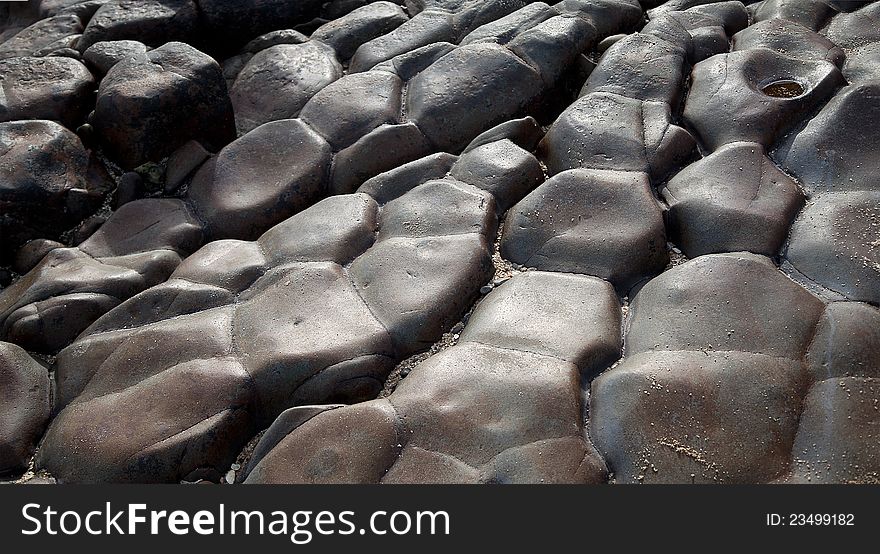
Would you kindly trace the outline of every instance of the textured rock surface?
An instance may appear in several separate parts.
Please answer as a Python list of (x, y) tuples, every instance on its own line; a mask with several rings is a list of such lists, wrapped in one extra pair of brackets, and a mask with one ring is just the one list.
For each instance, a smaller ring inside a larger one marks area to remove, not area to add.
[(12, 344), (0, 342), (0, 413), (0, 476), (25, 469), (49, 418), (50, 406), (50, 385), (48, 371), (31, 358), (24, 350)]
[(876, 175), (880, 118), (880, 2), (832, 0), (564, 0), (555, 4), (522, 0), (36, 0), (0, 10), (0, 475), (63, 482), (520, 483), (880, 483), (880, 367), (880, 182)]

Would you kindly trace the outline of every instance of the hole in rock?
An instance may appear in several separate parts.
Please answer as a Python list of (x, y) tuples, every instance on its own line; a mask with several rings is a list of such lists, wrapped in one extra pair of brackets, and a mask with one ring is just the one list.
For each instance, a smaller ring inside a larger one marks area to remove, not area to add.
[(768, 96), (778, 98), (794, 98), (802, 95), (805, 91), (802, 85), (796, 81), (788, 80), (777, 80), (766, 85), (761, 89), (762, 93)]

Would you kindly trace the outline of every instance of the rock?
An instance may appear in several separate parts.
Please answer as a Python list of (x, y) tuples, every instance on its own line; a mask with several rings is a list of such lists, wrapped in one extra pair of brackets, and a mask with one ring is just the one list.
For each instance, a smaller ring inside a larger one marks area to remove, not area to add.
[(797, 178), (809, 195), (825, 192), (842, 192), (858, 190), (878, 190), (880, 183), (871, 165), (874, 154), (880, 146), (880, 138), (872, 131), (880, 121), (880, 108), (876, 101), (880, 91), (880, 82), (869, 82), (865, 84), (848, 86), (829, 101), (815, 118), (809, 121), (804, 129), (785, 142), (777, 155), (782, 167)]
[(841, 13), (835, 16), (824, 31), (825, 35), (834, 43), (840, 47), (849, 49), (880, 41), (880, 31), (876, 23), (880, 13), (880, 5), (874, 4), (870, 4), (850, 13)]
[(124, 60), (136, 60), (148, 51), (147, 46), (140, 42), (129, 40), (122, 40), (118, 41), (110, 41), (98, 42), (83, 51), (83, 58), (88, 65), (100, 76), (106, 75), (109, 70), (117, 63)]
[(202, 165), (211, 155), (204, 147), (196, 141), (189, 141), (169, 156), (166, 167), (165, 184), (165, 193), (172, 193), (177, 190), (192, 173)]
[(690, 258), (710, 253), (748, 251), (769, 256), (776, 256), (787, 238), (789, 226), (804, 204), (803, 195), (795, 182), (779, 170), (765, 154), (762, 145), (755, 143), (732, 143), (719, 148), (716, 152), (684, 169), (669, 181), (660, 193), (669, 205), (667, 216), (670, 238)]
[(106, 150), (127, 170), (149, 161), (159, 161), (190, 140), (196, 140), (218, 149), (234, 138), (233, 113), (220, 67), (212, 58), (185, 44), (171, 42), (134, 59), (128, 59), (114, 65), (100, 84), (93, 124)]
[(590, 76), (581, 92), (581, 96), (596, 92), (612, 93), (643, 101), (665, 102), (671, 106), (677, 106), (680, 100), (681, 88), (685, 58), (684, 53), (663, 40), (647, 34), (636, 33), (615, 43), (603, 56), (597, 67)]
[(121, 176), (116, 190), (115, 207), (117, 209), (127, 203), (144, 197), (145, 193), (144, 183), (140, 175), (134, 172), (127, 172)]
[(420, 159), (404, 164), (399, 167), (376, 176), (364, 182), (358, 191), (369, 195), (376, 199), (380, 204), (384, 204), (401, 196), (424, 182), (445, 177), (450, 171), (459, 157), (444, 153), (430, 155)]
[(861, 192), (825, 193), (812, 198), (791, 229), (791, 238), (785, 257), (798, 271), (812, 281), (851, 300), (875, 303), (880, 302), (880, 250), (877, 246), (880, 242), (880, 191)]
[[(539, 94), (542, 87), (540, 78), (534, 69), (502, 47), (486, 44), (476, 44), (459, 48), (445, 56), (412, 79), (408, 85), (408, 116), (419, 123), (429, 140), (442, 150), (461, 149), (484, 129), (514, 116)], [(476, 76), (493, 74), (493, 80), (486, 81)]]
[(459, 180), (492, 193), (498, 204), (499, 213), (504, 213), (544, 180), (543, 170), (535, 157), (509, 140), (504, 139), (481, 145), (463, 154), (451, 169), (451, 176)]
[(13, 266), (14, 270), (20, 274), (25, 274), (35, 267), (51, 250), (64, 247), (64, 245), (58, 242), (46, 239), (34, 239), (24, 244), (16, 253)]
[(784, 19), (801, 25), (809, 29), (816, 31), (822, 28), (835, 13), (829, 2), (822, 0), (765, 0), (758, 5), (753, 17), (755, 22), (777, 19)]
[(452, 14), (444, 11), (427, 10), (417, 14), (390, 32), (367, 42), (359, 46), (351, 58), (349, 72), (360, 72), (369, 70), (380, 63), (391, 59), (398, 55), (413, 51), (431, 44), (441, 42), (456, 42)]
[(10, 39), (0, 43), (0, 59), (18, 57), (36, 56), (43, 51), (54, 49), (55, 45), (65, 41), (68, 37), (81, 35), (84, 27), (80, 18), (75, 15), (61, 15), (41, 20), (19, 32)]
[(267, 122), (296, 117), (307, 101), (319, 91), (342, 76), (342, 69), (332, 49), (319, 43), (310, 41), (302, 44), (284, 44), (270, 47), (255, 54), (239, 74), (230, 92), (239, 131), (245, 133)]
[(524, 118), (511, 120), (500, 124), (477, 136), (467, 147), (462, 150), (463, 155), (474, 149), (499, 140), (508, 139), (516, 145), (529, 152), (534, 151), (543, 134), (542, 128), (533, 117), (529, 116)]
[(397, 123), (401, 110), (401, 97), (404, 83), (394, 74), (381, 71), (373, 71), (364, 73), (353, 74), (328, 85), (312, 97), (303, 107), (300, 117), (330, 143), (335, 151), (342, 150), (381, 125)]
[(592, 93), (581, 98), (564, 111), (548, 131), (539, 146), (539, 152), (551, 175), (571, 169), (582, 168), (629, 171), (648, 173), (654, 180), (659, 180), (691, 158), (696, 146), (694, 140), (688, 132), (672, 123), (672, 114), (668, 104), (660, 102), (645, 102), (609, 93)]
[(805, 60), (826, 60), (840, 67), (846, 57), (842, 49), (821, 35), (801, 25), (782, 19), (772, 19), (756, 23), (733, 36), (733, 51), (761, 48), (769, 49), (786, 56), (794, 57)]
[(848, 82), (855, 84), (867, 83), (870, 81), (880, 81), (880, 41), (878, 41), (854, 50), (850, 52), (843, 69), (843, 73)]
[(79, 62), (70, 58), (58, 57), (35, 58), (31, 57), (0, 59), (0, 86), (4, 91), (4, 96), (0, 100), (0, 122), (20, 120), (51, 120), (58, 121), (71, 128), (76, 128), (82, 121), (88, 111), (95, 83), (91, 73)]
[[(258, 446), (245, 483), (600, 483), (606, 479), (606, 468), (583, 433), (579, 367), (585, 371), (616, 357), (619, 347), (619, 309), (611, 286), (597, 279), (535, 272), (515, 277), (491, 293), (474, 313), (459, 343), (418, 365), (388, 398), (354, 406), (311, 407), (276, 422)], [(556, 315), (547, 327), (528, 320), (541, 307)], [(562, 341), (553, 332), (581, 326), (588, 331), (572, 336), (574, 342)], [(495, 320), (499, 317), (512, 324), (496, 334)], [(522, 338), (529, 336), (528, 349), (520, 349)]]
[(301, 44), (307, 42), (309, 38), (301, 33), (291, 29), (272, 31), (256, 38), (247, 43), (242, 50), (244, 53), (255, 54), (270, 47), (282, 44)]
[(383, 35), (398, 27), (409, 19), (403, 9), (399, 5), (384, 1), (379, 1), (360, 7), (341, 17), (323, 25), (313, 32), (310, 38), (328, 44), (336, 51), (337, 57), (341, 60), (347, 60), (351, 58), (359, 46), (375, 38)]
[(12, 344), (0, 342), (0, 413), (0, 476), (24, 472), (48, 421), (50, 414), (50, 385), (48, 371), (31, 358), (24, 350)]
[[(806, 61), (781, 55), (771, 50), (753, 49), (713, 57), (696, 65), (693, 71), (691, 89), (684, 108), (683, 117), (696, 132), (707, 147), (714, 150), (725, 144), (738, 141), (757, 142), (768, 148), (828, 98), (843, 81), (842, 75), (833, 63), (825, 61)], [(775, 83), (783, 83), (779, 90), (772, 88)]]
[(87, 25), (77, 45), (78, 51), (83, 52), (96, 43), (108, 41), (132, 40), (154, 47), (159, 47), (169, 42), (198, 41), (199, 25), (199, 8), (194, 0), (110, 0), (99, 8)]
[(58, 239), (59, 235), (98, 209), (113, 184), (101, 165), (91, 157), (75, 134), (56, 123), (47, 121), (0, 122), (0, 221), (0, 233), (3, 237), (2, 255), (9, 255), (15, 248), (34, 238)]
[(574, 170), (561, 173), (539, 187), (518, 204), (507, 217), (501, 243), (501, 256), (517, 264), (549, 271), (558, 271), (593, 275), (609, 280), (624, 294), (640, 280), (662, 271), (668, 260), (665, 247), (666, 241), (660, 207), (652, 195), (647, 175), (642, 173), (595, 170)]
[(263, 125), (238, 139), (201, 167), (193, 178), (188, 195), (198, 214), (206, 224), (209, 237), (215, 240), (219, 238), (256, 238), (268, 228), (312, 204), (325, 194), (331, 154), (329, 145), (311, 128), (299, 120), (286, 119)]

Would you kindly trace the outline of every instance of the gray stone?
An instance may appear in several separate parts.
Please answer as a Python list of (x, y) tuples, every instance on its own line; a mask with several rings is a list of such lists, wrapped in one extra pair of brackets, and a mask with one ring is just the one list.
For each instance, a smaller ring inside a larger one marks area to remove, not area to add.
[(842, 49), (821, 35), (801, 25), (782, 19), (772, 19), (756, 23), (733, 36), (732, 48), (734, 51), (758, 48), (766, 48), (777, 52), (783, 55), (808, 60), (826, 60), (840, 67), (846, 57)]
[(50, 385), (48, 371), (31, 358), (23, 349), (11, 344), (0, 342), (0, 475), (24, 472), (48, 421), (50, 414)]
[(157, 48), (168, 42), (181, 41), (190, 41), (198, 30), (199, 22), (198, 5), (192, 0), (112, 0), (100, 7), (90, 20), (77, 45), (78, 51), (83, 52), (96, 43), (106, 41), (134, 40)]
[(334, 48), (340, 60), (347, 60), (351, 58), (359, 46), (375, 38), (383, 35), (398, 27), (409, 19), (403, 9), (399, 5), (385, 1), (379, 1), (360, 7), (341, 17), (323, 25), (313, 32), (310, 38), (327, 44)]
[(49, 120), (58, 121), (72, 128), (76, 128), (82, 121), (88, 111), (88, 107), (95, 83), (93, 77), (83, 64), (73, 59), (61, 57), (22, 57), (0, 60), (0, 87), (5, 92), (0, 100), (0, 122), (20, 120)]
[(501, 243), (501, 256), (517, 264), (544, 270), (589, 274), (608, 279), (624, 294), (639, 281), (662, 271), (667, 263), (666, 240), (660, 208), (651, 191), (647, 175), (643, 173), (594, 170), (573, 170), (559, 174), (539, 187), (518, 204), (507, 217)]
[(240, 72), (230, 92), (239, 132), (245, 133), (267, 122), (296, 117), (308, 100), (323, 88), (342, 76), (342, 69), (332, 49), (318, 42), (309, 41), (301, 44), (283, 44), (270, 47), (255, 54)]
[(667, 217), (670, 238), (690, 258), (710, 253), (746, 251), (769, 256), (776, 256), (788, 236), (789, 226), (804, 204), (803, 195), (795, 182), (776, 167), (765, 154), (762, 146), (755, 143), (732, 143), (722, 147), (707, 157), (687, 167), (670, 180), (660, 192), (669, 206)]
[(83, 51), (83, 58), (86, 63), (95, 70), (100, 77), (104, 75), (118, 62), (129, 59), (136, 59), (138, 56), (146, 53), (148, 49), (143, 43), (131, 40), (122, 40), (118, 41), (110, 41), (98, 42)]
[(255, 239), (268, 228), (312, 204), (325, 193), (331, 154), (329, 145), (314, 131), (299, 120), (286, 119), (263, 125), (238, 139), (201, 167), (193, 178), (187, 194), (200, 217), (206, 224), (209, 237), (213, 240), (220, 238)]
[(186, 44), (168, 43), (142, 56), (127, 59), (113, 66), (101, 83), (94, 117), (91, 121), (106, 150), (127, 170), (149, 161), (157, 161), (169, 155), (189, 140), (194, 139), (218, 149), (234, 138), (233, 113), (220, 67), (213, 59)]

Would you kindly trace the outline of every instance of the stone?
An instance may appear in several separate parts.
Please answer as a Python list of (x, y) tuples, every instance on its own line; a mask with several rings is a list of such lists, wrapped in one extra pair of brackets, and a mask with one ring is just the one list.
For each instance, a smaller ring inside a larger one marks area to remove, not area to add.
[(199, 0), (198, 4), (210, 33), (217, 38), (217, 42), (248, 40), (253, 37), (273, 30), (289, 28), (318, 14), (324, 0), (302, 0), (292, 3), (287, 0), (258, 0), (250, 2), (244, 6), (237, 0)]
[(154, 47), (159, 47), (169, 42), (198, 40), (196, 36), (199, 31), (199, 8), (193, 0), (111, 0), (101, 6), (90, 20), (77, 44), (78, 51), (83, 52), (96, 43), (107, 41), (132, 40)]
[(504, 213), (540, 184), (544, 179), (543, 171), (537, 158), (507, 139), (503, 139), (484, 144), (464, 153), (451, 169), (450, 175), (458, 180), (475, 186), (491, 193), (496, 199), (499, 212)]
[(846, 57), (842, 49), (823, 36), (799, 24), (783, 19), (772, 19), (757, 23), (737, 33), (732, 40), (732, 47), (733, 51), (761, 48), (773, 50), (783, 55), (806, 60), (826, 60), (840, 67)]
[(172, 153), (189, 140), (196, 140), (218, 149), (234, 138), (233, 113), (220, 67), (213, 59), (186, 44), (171, 42), (136, 58), (125, 60), (114, 65), (100, 84), (94, 117), (91, 122), (107, 152), (125, 169), (131, 169), (149, 161), (158, 161)]
[(809, 280), (850, 300), (874, 303), (880, 302), (880, 241), (880, 190), (863, 192), (825, 193), (813, 197), (792, 227), (790, 240), (785, 256), (794, 267)]
[(873, 156), (880, 144), (880, 138), (872, 131), (880, 121), (880, 107), (876, 101), (880, 94), (880, 82), (870, 82), (846, 87), (830, 100), (815, 117), (808, 122), (806, 127), (781, 145), (777, 157), (785, 170), (797, 178), (809, 196), (824, 192), (843, 192), (861, 190), (878, 190), (880, 180), (872, 169)]
[(331, 156), (330, 147), (316, 132), (300, 120), (284, 119), (263, 125), (239, 138), (202, 166), (194, 176), (188, 190), (188, 196), (200, 218), (205, 222), (208, 235), (212, 240), (223, 238), (255, 239), (268, 228), (307, 207), (325, 194)]
[(0, 475), (23, 473), (27, 467), (49, 419), (51, 407), (49, 373), (22, 349), (12, 344), (0, 342), (0, 413)]
[[(768, 49), (739, 50), (725, 55), (715, 56), (696, 65), (693, 70), (691, 88), (684, 108), (683, 117), (706, 147), (713, 150), (725, 144), (738, 141), (757, 142), (770, 149), (788, 130), (797, 125), (832, 94), (844, 79), (834, 64), (825, 60), (806, 61), (782, 55)], [(791, 83), (792, 91), (777, 95), (769, 86), (780, 82)]]
[(369, 72), (352, 74), (330, 84), (314, 95), (301, 110), (300, 117), (328, 141), (335, 151), (342, 150), (381, 125), (397, 123), (401, 109), (401, 97), (404, 83), (395, 74), (379, 71)]
[(143, 43), (131, 40), (121, 40), (117, 41), (106, 41), (98, 42), (83, 51), (83, 60), (100, 76), (104, 76), (117, 63), (124, 60), (136, 59), (147, 52), (147, 46)]
[(409, 19), (401, 6), (385, 1), (371, 3), (353, 10), (347, 14), (321, 26), (311, 34), (310, 39), (320, 41), (331, 46), (336, 51), (337, 57), (341, 60), (347, 60), (351, 58), (359, 46), (373, 39), (386, 34), (404, 23)]
[(880, 16), (880, 5), (870, 4), (850, 13), (841, 13), (835, 16), (824, 30), (824, 34), (834, 43), (840, 47), (849, 49), (880, 41), (880, 30), (877, 25), (877, 21)]
[[(418, 121), (422, 130), (435, 146), (442, 150), (461, 149), (484, 129), (510, 118), (524, 108), (529, 101), (537, 96), (542, 87), (540, 78), (533, 68), (503, 48), (487, 44), (475, 44), (460, 48), (443, 57), (411, 80), (408, 87), (407, 109), (410, 119)], [(493, 81), (486, 81), (476, 76), (493, 74)]]
[(448, 174), (459, 158), (446, 153), (437, 153), (405, 164), (369, 179), (360, 187), (357, 191), (370, 195), (380, 204), (384, 204), (399, 197), (425, 182), (435, 179), (440, 179)]
[(70, 128), (76, 128), (83, 120), (89, 108), (95, 82), (93, 77), (83, 64), (73, 59), (61, 57), (21, 57), (0, 60), (0, 87), (5, 92), (0, 101), (0, 122), (23, 120), (51, 120), (60, 122)]
[(855, 84), (860, 84), (867, 83), (871, 81), (880, 81), (880, 41), (878, 41), (856, 49), (851, 51), (848, 56), (842, 70), (844, 75), (848, 82)]
[(651, 191), (647, 175), (643, 173), (580, 169), (560, 173), (540, 186), (514, 207), (506, 220), (501, 242), (501, 255), (516, 264), (543, 270), (588, 274), (610, 280), (623, 295), (639, 281), (662, 271), (667, 263), (666, 240), (660, 208)]
[(22, 30), (9, 39), (0, 43), (0, 59), (18, 57), (36, 56), (40, 53), (52, 48), (72, 36), (77, 36), (81, 34), (84, 28), (82, 21), (74, 14), (56, 16), (43, 19)]
[(104, 169), (83, 146), (77, 136), (60, 125), (50, 121), (21, 121), (0, 123), (0, 233), (3, 237), (0, 256), (8, 256), (15, 249), (29, 240), (37, 238), (56, 239), (64, 232), (100, 208), (104, 197), (112, 187), (112, 182)]
[[(583, 432), (578, 363), (591, 364), (615, 356), (619, 348), (619, 306), (610, 286), (598, 279), (536, 272), (515, 277), (491, 293), (474, 313), (459, 343), (419, 364), (388, 398), (354, 406), (307, 407), (276, 422), (257, 447), (245, 483), (602, 483), (608, 472)], [(548, 327), (526, 321), (539, 306), (557, 315)], [(553, 333), (581, 325), (586, 332), (571, 336), (575, 343), (567, 343)], [(490, 331), (497, 316), (509, 324), (500, 335)], [(526, 335), (532, 340), (527, 346), (519, 341)]]
[(782, 19), (794, 22), (814, 31), (820, 30), (836, 12), (826, 0), (765, 0), (758, 4), (753, 16), (755, 22), (777, 19)]
[(696, 145), (694, 139), (686, 130), (673, 124), (671, 109), (665, 102), (645, 102), (609, 93), (593, 93), (582, 97), (563, 112), (550, 128), (539, 146), (539, 153), (551, 175), (571, 169), (583, 168), (641, 172), (650, 174), (652, 179), (659, 180), (692, 158)]
[(211, 155), (201, 144), (196, 141), (189, 141), (169, 156), (166, 166), (165, 183), (164, 188), (166, 193), (172, 193), (178, 189), (194, 171), (200, 167)]
[(671, 179), (660, 191), (669, 208), (666, 215), (670, 239), (690, 258), (712, 253), (747, 251), (768, 256), (777, 255), (788, 235), (789, 227), (804, 204), (804, 198), (797, 184), (780, 170), (766, 155), (762, 146), (756, 143), (731, 143), (720, 148), (705, 158), (687, 167)]
[(267, 122), (296, 117), (307, 101), (319, 91), (342, 76), (343, 71), (332, 49), (318, 42), (309, 41), (301, 44), (283, 44), (270, 47), (255, 54), (239, 74), (230, 92), (239, 132), (245, 133)]

